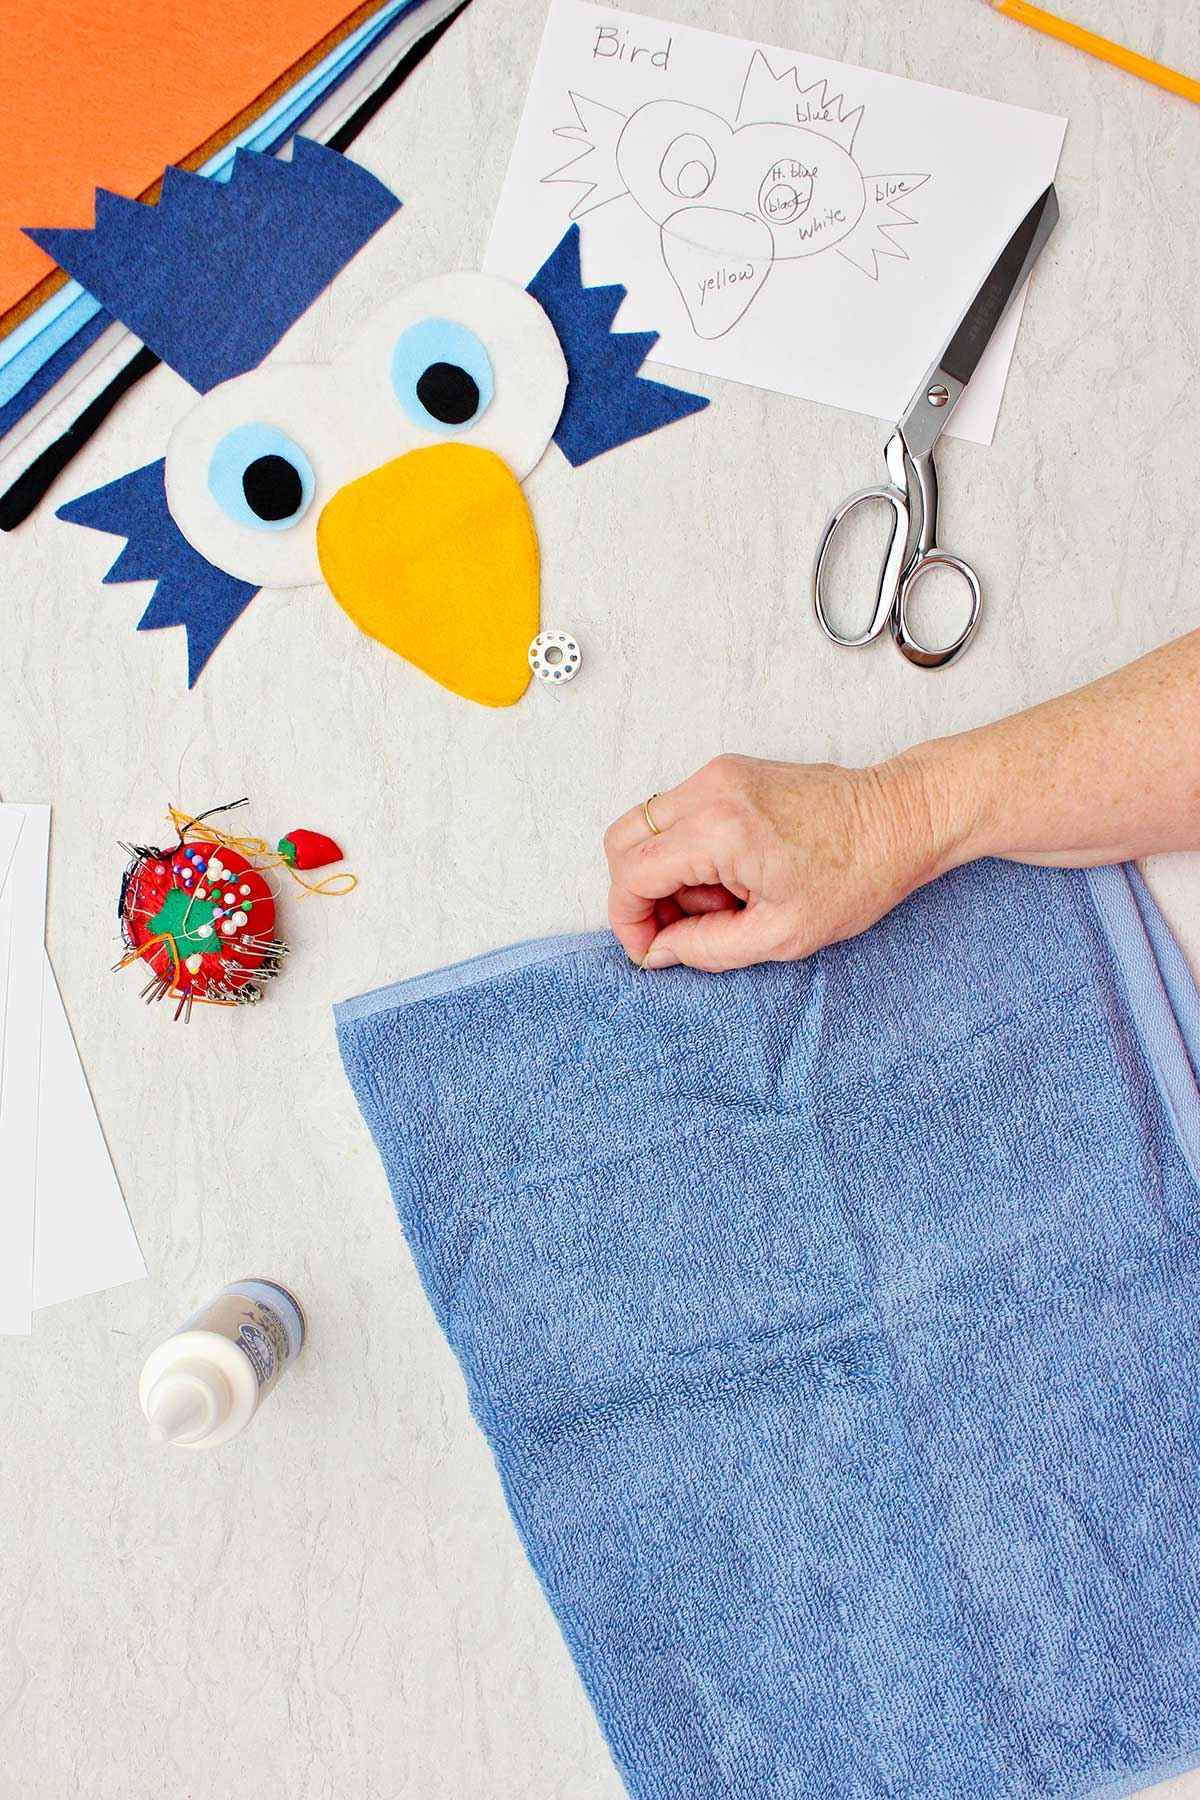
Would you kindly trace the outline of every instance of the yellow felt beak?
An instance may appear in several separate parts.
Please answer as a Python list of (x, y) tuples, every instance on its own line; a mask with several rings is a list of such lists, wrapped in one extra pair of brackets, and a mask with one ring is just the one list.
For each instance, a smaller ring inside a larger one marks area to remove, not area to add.
[(338, 602), (360, 628), (451, 690), (481, 704), (500, 708), (518, 701), (530, 681), (527, 649), (539, 626), (539, 552), (532, 520), (518, 480), (499, 456), (476, 446), (444, 443), (408, 452), (342, 488), (324, 507), (317, 525), (317, 549), (323, 575)]

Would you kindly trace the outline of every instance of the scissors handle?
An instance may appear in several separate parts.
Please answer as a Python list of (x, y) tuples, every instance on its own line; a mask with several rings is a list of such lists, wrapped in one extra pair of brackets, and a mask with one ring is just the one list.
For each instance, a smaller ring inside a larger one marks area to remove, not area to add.
[[(847, 497), (830, 515), (819, 546), (813, 577), (813, 597), (815, 613), (820, 627), (830, 641), (842, 647), (860, 648), (877, 638), (894, 614), (898, 601), (907, 551), (910, 517), (906, 495), (897, 487), (887, 485), (862, 489)], [(842, 633), (831, 622), (824, 605), (824, 578), (826, 561), (838, 530), (855, 508), (865, 502), (886, 502), (892, 510), (892, 520), (871, 617), (865, 631), (853, 636)]]
[[(944, 668), (959, 655), (973, 636), (979, 618), (981, 603), (981, 587), (977, 574), (967, 562), (942, 550), (935, 545), (927, 550), (917, 549), (902, 578), (895, 607), (890, 617), (893, 636), (898, 648), (910, 663), (923, 668)], [(913, 589), (921, 576), (938, 567), (952, 570), (966, 582), (971, 596), (970, 614), (964, 628), (951, 643), (938, 647), (927, 646), (914, 636), (908, 625), (908, 607)]]
[[(939, 487), (932, 447), (914, 455), (900, 430), (896, 435), (915, 479), (920, 503), (920, 523), (917, 539), (903, 571), (890, 621), (896, 646), (910, 663), (923, 668), (944, 668), (959, 655), (973, 636), (981, 610), (981, 585), (971, 564), (941, 549), (937, 542)], [(922, 575), (935, 568), (949, 569), (966, 581), (971, 597), (970, 612), (963, 630), (949, 644), (933, 647), (925, 645), (909, 630), (908, 607), (912, 591)], [(892, 441), (885, 452), (891, 465)]]
[[(932, 449), (913, 456), (898, 429), (884, 448), (891, 484), (863, 489), (849, 496), (830, 516), (818, 550), (813, 579), (814, 607), (819, 625), (829, 639), (840, 646), (858, 648), (874, 640), (889, 623), (897, 646), (908, 662), (923, 668), (944, 667), (959, 655), (973, 636), (981, 610), (981, 587), (976, 573), (967, 563), (937, 546), (938, 484)], [(891, 508), (892, 518), (871, 617), (865, 631), (855, 637), (839, 632), (827, 616), (823, 584), (827, 557), (839, 527), (856, 506), (871, 501), (883, 501)], [(950, 644), (927, 646), (913, 634), (908, 623), (908, 603), (919, 577), (936, 567), (951, 569), (968, 584), (972, 607), (965, 627)], [(917, 521), (915, 542), (909, 550), (915, 508)]]

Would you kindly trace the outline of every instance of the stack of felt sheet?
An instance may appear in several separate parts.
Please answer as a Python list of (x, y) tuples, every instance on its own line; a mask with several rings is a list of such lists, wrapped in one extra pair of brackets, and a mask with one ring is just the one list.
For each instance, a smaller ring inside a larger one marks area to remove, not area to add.
[(71, 0), (41, 0), (37, 7), (9, 17), (3, 47), (7, 118), (0, 143), (0, 497), (126, 369), (138, 343), (77, 283), (66, 278), (25, 234), (24, 227), (91, 225), (96, 187), (152, 202), (167, 164), (193, 169), (215, 180), (227, 179), (239, 146), (276, 154), (299, 130), (327, 142), (363, 108), (421, 42), (457, 10), (463, 0), (367, 0), (352, 9), (347, 0), (264, 0), (252, 9), (231, 0), (171, 0), (153, 7), (140, 0), (82, 12)]

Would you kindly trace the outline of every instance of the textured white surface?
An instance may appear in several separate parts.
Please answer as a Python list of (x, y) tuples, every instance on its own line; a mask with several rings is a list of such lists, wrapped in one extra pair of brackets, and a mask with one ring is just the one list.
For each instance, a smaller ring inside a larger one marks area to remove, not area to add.
[[(329, 1003), (377, 983), (521, 937), (602, 923), (605, 887), (599, 837), (611, 815), (725, 747), (777, 756), (867, 759), (1078, 684), (1200, 621), (1196, 582), (1197, 116), (1194, 108), (996, 18), (980, 0), (810, 0), (802, 28), (812, 50), (1070, 115), (1060, 181), (1063, 221), (1034, 284), (994, 450), (951, 443), (942, 457), (946, 541), (976, 560), (987, 585), (986, 621), (963, 664), (935, 678), (907, 668), (891, 650), (839, 655), (816, 633), (805, 592), (813, 546), (830, 501), (876, 473), (881, 424), (714, 381), (711, 410), (575, 473), (553, 450), (528, 484), (544, 550), (544, 620), (579, 636), (586, 668), (566, 693), (534, 687), (515, 710), (491, 714), (450, 696), (357, 632), (321, 588), (263, 595), (188, 695), (181, 633), (135, 634), (148, 587), (99, 588), (116, 541), (56, 522), (48, 508), (0, 546), (6, 629), (0, 695), (0, 792), (55, 803), (49, 946), (149, 1264), (149, 1281), (38, 1317), (31, 1342), (0, 1341), (4, 1428), (0, 1667), (5, 1792), (30, 1800), (226, 1800), (247, 1791), (264, 1800), (618, 1800), (620, 1788), (565, 1651), (507, 1519), (490, 1461), (395, 1226), (380, 1170), (337, 1063)], [(139, 1007), (134, 975), (110, 976), (119, 838), (154, 836), (168, 799), (198, 808), (247, 792), (264, 836), (303, 824), (336, 832), (363, 882), (350, 901), (287, 901), (288, 971), (256, 1014), (195, 1017), (187, 1031)], [(479, 0), (355, 148), (407, 201), (396, 231), (301, 326), (291, 348), (328, 351), (392, 284), (479, 263), (541, 29), (542, 0)], [(156, 1452), (136, 1411), (136, 1378), (146, 1351), (225, 1280), (250, 1272), (291, 1282), (310, 1309), (311, 1347), (244, 1438), (206, 1457)], [(140, 385), (57, 487), (59, 501), (159, 455), (189, 392), (162, 370)], [(1200, 14), (1180, 0), (1073, 0), (1086, 21), (1189, 70), (1200, 66)], [(800, 29), (789, 0), (671, 0), (678, 18), (786, 44)], [(1200, 887), (1194, 858), (1151, 867), (1167, 912), (1200, 965)], [(1194, 1776), (1161, 1791), (1200, 1797)]]

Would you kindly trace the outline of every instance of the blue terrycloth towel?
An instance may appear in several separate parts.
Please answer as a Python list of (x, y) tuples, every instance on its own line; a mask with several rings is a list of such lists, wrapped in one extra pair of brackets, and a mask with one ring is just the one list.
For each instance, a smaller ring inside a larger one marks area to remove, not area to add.
[(633, 970), (607, 933), (528, 944), (349, 1002), (337, 1011), (341, 1049), (432, 1304), (461, 1365), (516, 1523), (635, 1800), (1113, 1800), (1200, 1759), (1200, 1001), (1153, 903), (1132, 870), (1086, 875), (984, 863), (928, 887), (865, 936), (798, 963), (718, 976)]

